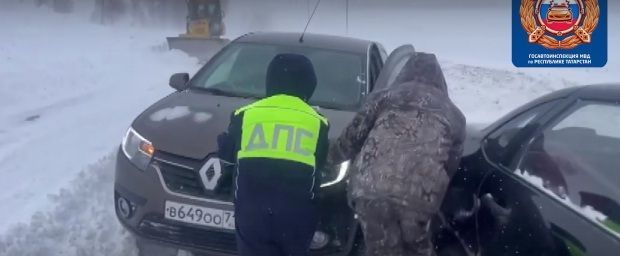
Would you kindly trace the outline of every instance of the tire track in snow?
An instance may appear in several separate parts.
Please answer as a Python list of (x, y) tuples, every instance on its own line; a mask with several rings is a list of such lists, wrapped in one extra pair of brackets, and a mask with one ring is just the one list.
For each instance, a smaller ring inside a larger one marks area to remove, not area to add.
[[(12, 126), (27, 124), (31, 121), (36, 121), (36, 119), (43, 117), (47, 117), (48, 114), (60, 111), (67, 108), (71, 108), (84, 102), (92, 100), (96, 94), (96, 92), (92, 92), (84, 94), (63, 99), (50, 103), (45, 104), (31, 109), (26, 109), (17, 113), (11, 112), (2, 118), (10, 122), (6, 124), (14, 125)], [(32, 120), (27, 119), (31, 119), (36, 116), (39, 116)]]

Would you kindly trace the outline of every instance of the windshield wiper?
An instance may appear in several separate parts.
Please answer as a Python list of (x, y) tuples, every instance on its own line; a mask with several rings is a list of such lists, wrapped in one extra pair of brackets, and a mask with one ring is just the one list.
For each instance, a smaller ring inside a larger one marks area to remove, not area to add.
[(202, 91), (208, 92), (214, 95), (220, 96), (233, 97), (245, 97), (243, 96), (233, 92), (227, 91), (217, 88), (210, 88), (196, 87), (192, 87), (192, 89), (196, 89)]
[(326, 109), (339, 111), (343, 111), (350, 110), (346, 107), (342, 106), (338, 106), (326, 104), (320, 103), (315, 103), (311, 105), (316, 110)]

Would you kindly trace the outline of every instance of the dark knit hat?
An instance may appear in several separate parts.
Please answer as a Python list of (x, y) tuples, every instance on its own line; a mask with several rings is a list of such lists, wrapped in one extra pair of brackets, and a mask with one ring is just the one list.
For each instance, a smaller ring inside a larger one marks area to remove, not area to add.
[(313, 65), (307, 57), (297, 54), (278, 54), (270, 63), (267, 71), (266, 82), (266, 92), (267, 96), (272, 96), (278, 94), (284, 94), (297, 97), (306, 101), (310, 99), (316, 87), (317, 79)]

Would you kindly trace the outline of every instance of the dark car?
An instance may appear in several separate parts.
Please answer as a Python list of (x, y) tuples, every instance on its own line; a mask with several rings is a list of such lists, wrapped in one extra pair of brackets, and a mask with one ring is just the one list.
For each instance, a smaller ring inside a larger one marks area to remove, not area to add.
[(460, 168), (454, 176), (443, 206), (436, 230), (435, 241), (443, 255), (584, 255), (599, 256), (620, 255), (620, 85), (592, 85), (561, 90), (540, 98), (515, 110), (480, 132), (470, 134)]
[[(134, 120), (123, 141), (117, 157), (115, 185), (116, 214), (121, 223), (137, 237), (140, 255), (175, 254), (178, 248), (209, 255), (236, 255), (233, 203), (233, 168), (217, 158), (217, 136), (227, 128), (231, 112), (264, 96), (267, 65), (279, 53), (296, 53), (306, 55), (315, 66), (318, 82), (317, 89), (310, 102), (331, 121), (330, 138), (338, 136), (351, 119), (367, 94), (380, 86), (378, 81), (394, 81), (395, 74), (391, 71), (414, 49), (409, 46), (394, 51), (388, 59), (381, 44), (364, 40), (324, 35), (308, 34), (301, 41), (299, 33), (254, 33), (240, 37), (226, 46), (190, 79), (188, 74), (174, 74), (170, 80), (170, 85), (177, 90), (148, 108)], [(348, 255), (359, 237), (358, 224), (353, 213), (347, 206), (344, 179), (349, 164), (344, 163), (331, 170), (321, 170), (323, 174), (320, 195), (321, 214), (320, 223), (311, 246), (313, 255)]]

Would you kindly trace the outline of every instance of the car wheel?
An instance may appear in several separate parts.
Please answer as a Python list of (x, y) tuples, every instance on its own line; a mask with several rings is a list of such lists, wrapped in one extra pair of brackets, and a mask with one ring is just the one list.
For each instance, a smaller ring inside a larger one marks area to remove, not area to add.
[(165, 246), (161, 245), (141, 239), (136, 239), (136, 243), (138, 250), (138, 255), (141, 256), (177, 256), (178, 253), (178, 249)]

